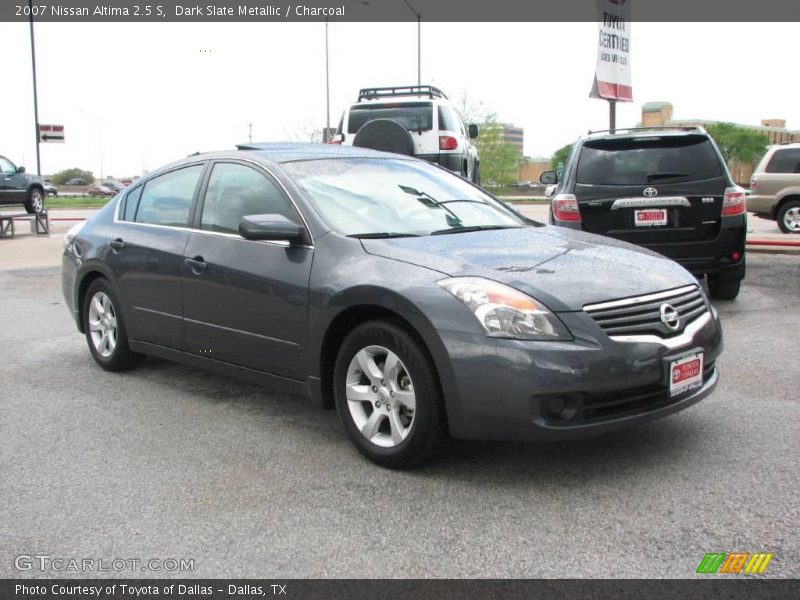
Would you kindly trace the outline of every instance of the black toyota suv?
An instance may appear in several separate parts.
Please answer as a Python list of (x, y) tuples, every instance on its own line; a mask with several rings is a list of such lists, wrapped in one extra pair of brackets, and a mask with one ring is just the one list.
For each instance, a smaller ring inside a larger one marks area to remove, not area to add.
[(685, 128), (639, 128), (589, 133), (574, 144), (560, 182), (554, 171), (545, 171), (540, 178), (543, 184), (558, 184), (551, 194), (550, 223), (557, 225), (608, 236), (645, 247), (675, 260), (698, 277), (707, 277), (710, 294), (714, 299), (732, 299), (736, 297), (745, 274), (745, 245), (746, 223), (744, 190), (734, 184), (725, 162), (713, 140), (702, 127)]

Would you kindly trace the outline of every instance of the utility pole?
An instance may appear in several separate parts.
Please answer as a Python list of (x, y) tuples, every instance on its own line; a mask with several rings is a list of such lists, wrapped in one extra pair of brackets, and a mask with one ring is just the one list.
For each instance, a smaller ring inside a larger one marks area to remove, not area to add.
[(609, 104), (609, 129), (611, 133), (614, 133), (616, 128), (616, 106), (617, 100), (608, 100)]
[(416, 16), (417, 20), (418, 28), (418, 41), (418, 62), (418, 85), (421, 85), (421, 13), (412, 6), (408, 0), (403, 0), (403, 1), (412, 13)]
[(252, 123), (248, 123), (249, 131), (248, 137), (250, 142), (252, 143), (252, 129), (253, 123), (251, 122)]
[(39, 127), (38, 104), (37, 79), (36, 69), (35, 48), (33, 13), (33, 8), (32, 4), (33, 0), (28, 0), (29, 10), (30, 10), (29, 17), (30, 33), (31, 55), (33, 90), (34, 110), (36, 150), (36, 156), (37, 174), (41, 176), (40, 147)]
[(323, 138), (323, 143), (329, 142), (330, 122), (330, 89), (329, 66), (329, 43), (328, 34), (329, 22), (327, 16), (325, 19), (325, 63), (326, 85), (326, 126)]

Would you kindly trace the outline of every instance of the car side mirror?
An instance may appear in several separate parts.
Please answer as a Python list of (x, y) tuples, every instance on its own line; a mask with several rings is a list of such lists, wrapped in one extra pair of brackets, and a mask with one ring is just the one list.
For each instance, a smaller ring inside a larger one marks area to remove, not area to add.
[(469, 124), (468, 127), (468, 135), (470, 139), (474, 139), (478, 138), (479, 134), (479, 128), (477, 124)]
[(556, 171), (543, 171), (541, 174), (539, 179), (542, 184), (546, 185), (550, 185), (558, 183), (558, 176)]
[(241, 218), (239, 225), (239, 233), (244, 238), (250, 240), (287, 241), (291, 243), (297, 243), (303, 239), (305, 231), (303, 227), (279, 214), (261, 214), (257, 215), (248, 215)]
[(18, 174), (22, 174), (26, 171), (24, 166), (20, 166), (17, 168), (17, 172)]

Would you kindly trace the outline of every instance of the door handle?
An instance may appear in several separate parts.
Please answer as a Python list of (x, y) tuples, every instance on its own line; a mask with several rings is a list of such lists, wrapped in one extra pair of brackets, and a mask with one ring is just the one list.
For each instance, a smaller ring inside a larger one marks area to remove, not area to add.
[(194, 274), (199, 275), (208, 268), (208, 263), (204, 261), (203, 256), (196, 256), (193, 258), (185, 258), (185, 264), (190, 267)]
[(121, 238), (117, 238), (110, 241), (109, 245), (113, 251), (118, 252), (125, 248), (126, 244)]

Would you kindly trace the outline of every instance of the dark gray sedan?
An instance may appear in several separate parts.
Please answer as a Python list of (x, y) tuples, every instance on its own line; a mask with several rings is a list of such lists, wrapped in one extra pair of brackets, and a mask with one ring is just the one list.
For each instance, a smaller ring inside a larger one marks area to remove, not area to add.
[(107, 371), (135, 368), (149, 353), (305, 395), (321, 407), (336, 408), (350, 438), (362, 453), (383, 466), (409, 467), (433, 456), (443, 439), (556, 440), (603, 433), (670, 414), (693, 404), (710, 393), (719, 379), (715, 362), (722, 348), (719, 318), (694, 277), (671, 260), (626, 243), (529, 221), (466, 180), (424, 161), (361, 149), (319, 145), (253, 144), (232, 151), (195, 155), (156, 171), (127, 188), (93, 217), (67, 234), (63, 263), (63, 292), (80, 331), (85, 334), (92, 357)]

